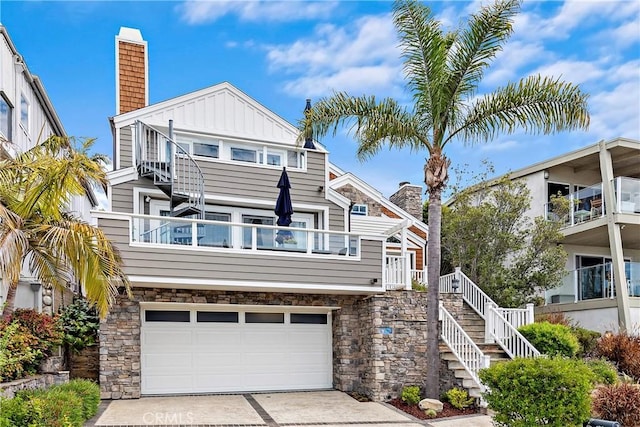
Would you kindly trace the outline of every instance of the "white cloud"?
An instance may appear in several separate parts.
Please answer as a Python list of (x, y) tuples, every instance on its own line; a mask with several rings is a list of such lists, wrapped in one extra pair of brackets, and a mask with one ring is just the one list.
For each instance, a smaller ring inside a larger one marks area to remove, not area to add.
[(328, 17), (337, 6), (339, 2), (331, 1), (276, 1), (258, 0), (252, 1), (230, 0), (207, 1), (201, 0), (188, 0), (181, 4), (178, 8), (184, 21), (190, 24), (202, 24), (212, 22), (226, 15), (234, 14), (244, 21), (265, 21), (288, 22), (300, 20), (307, 20)]
[(490, 152), (505, 151), (513, 149), (519, 146), (518, 142), (514, 140), (505, 140), (507, 141), (494, 142), (490, 142), (479, 146), (480, 150), (484, 152)]
[(638, 76), (635, 81), (631, 79), (620, 84), (610, 91), (602, 91), (591, 96), (590, 103), (592, 112), (589, 133), (598, 138), (610, 139), (618, 136), (631, 138), (640, 139), (640, 105), (638, 101), (640, 98), (640, 85), (638, 85)]
[(313, 35), (308, 38), (298, 40), (290, 44), (267, 47), (267, 58), (271, 72), (297, 75), (285, 84), (285, 89), (293, 94), (306, 96), (328, 94), (333, 91), (366, 92), (373, 90), (383, 90), (394, 91), (402, 79), (400, 53), (397, 47), (397, 38), (390, 14), (376, 16), (365, 16), (344, 27), (340, 27), (330, 24), (324, 24), (316, 27)]
[(581, 84), (587, 81), (598, 79), (605, 75), (605, 71), (599, 67), (596, 63), (583, 61), (562, 60), (556, 62), (543, 65), (536, 69), (532, 74), (540, 74), (543, 76), (547, 76), (554, 77), (577, 84)]
[(508, 81), (518, 78), (521, 74), (519, 70), (531, 64), (550, 59), (550, 54), (544, 50), (543, 46), (537, 42), (530, 43), (521, 41), (512, 41), (505, 46), (504, 50), (498, 53), (494, 62), (483, 80), (483, 84), (494, 85), (504, 85)]

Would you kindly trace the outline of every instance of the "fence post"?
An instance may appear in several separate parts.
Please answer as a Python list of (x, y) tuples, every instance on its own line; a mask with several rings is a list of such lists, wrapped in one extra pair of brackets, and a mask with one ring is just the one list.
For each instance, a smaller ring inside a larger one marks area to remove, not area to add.
[(495, 328), (495, 310), (496, 306), (495, 303), (489, 302), (491, 303), (487, 303), (485, 321), (485, 343), (494, 343), (495, 341), (493, 337), (493, 333)]
[(533, 303), (529, 303), (526, 305), (527, 313), (527, 317), (525, 325), (526, 324), (530, 324), (534, 323), (534, 305)]
[(404, 278), (405, 285), (405, 289), (408, 290), (412, 290), (412, 273), (411, 269), (410, 258), (409, 256), (405, 255), (404, 261), (405, 267), (405, 280)]

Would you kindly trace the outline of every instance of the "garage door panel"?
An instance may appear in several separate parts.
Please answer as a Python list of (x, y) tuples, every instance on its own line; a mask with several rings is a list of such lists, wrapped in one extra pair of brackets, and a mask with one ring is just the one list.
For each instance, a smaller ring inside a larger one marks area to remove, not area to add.
[(146, 369), (150, 370), (159, 369), (165, 371), (169, 369), (174, 372), (179, 373), (191, 372), (193, 368), (192, 361), (192, 353), (185, 353), (183, 348), (183, 353), (162, 353), (144, 354), (142, 357), (142, 361)]
[(172, 347), (190, 345), (192, 341), (192, 337), (190, 331), (187, 329), (167, 329), (163, 330), (154, 328), (154, 329), (144, 331), (141, 336), (141, 344), (153, 346)]
[[(141, 327), (142, 394), (233, 392), (330, 388), (332, 384), (332, 353), (331, 324), (250, 323), (196, 322), (196, 313), (191, 310), (191, 323), (145, 322)], [(209, 316), (210, 321), (217, 316)]]

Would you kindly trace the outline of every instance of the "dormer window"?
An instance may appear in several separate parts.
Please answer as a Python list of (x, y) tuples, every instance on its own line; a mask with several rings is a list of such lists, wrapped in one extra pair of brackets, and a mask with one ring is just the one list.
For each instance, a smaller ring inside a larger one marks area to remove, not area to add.
[(368, 213), (368, 208), (366, 204), (356, 204), (352, 206), (351, 214), (356, 215), (366, 216)]

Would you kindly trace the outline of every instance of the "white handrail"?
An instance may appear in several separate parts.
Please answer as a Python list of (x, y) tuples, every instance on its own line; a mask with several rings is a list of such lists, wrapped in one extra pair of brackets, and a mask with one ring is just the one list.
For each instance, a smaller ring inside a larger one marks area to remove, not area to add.
[(439, 315), (442, 330), (441, 337), (473, 380), (481, 390), (485, 390), (479, 378), (478, 374), (481, 369), (489, 367), (490, 363), (490, 357), (485, 355), (444, 307), (441, 301), (439, 304)]
[(459, 281), (459, 288), (464, 300), (484, 319), (486, 318), (486, 308), (489, 303), (493, 303), (493, 300), (485, 293), (470, 279), (458, 268), (456, 268), (456, 272), (440, 277), (440, 292), (445, 293), (450, 293), (454, 292), (453, 285), (454, 279), (457, 277)]
[(500, 312), (505, 309), (498, 308), (490, 304), (488, 308), (486, 321), (489, 326), (490, 334), (497, 344), (508, 354), (510, 358), (521, 357), (539, 357), (540, 353)]

